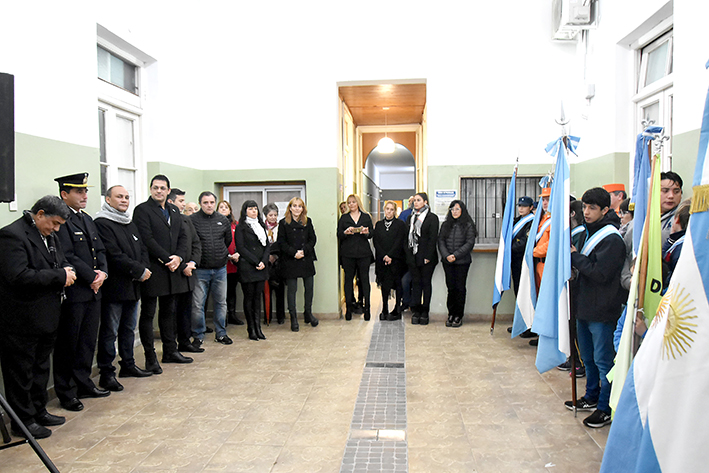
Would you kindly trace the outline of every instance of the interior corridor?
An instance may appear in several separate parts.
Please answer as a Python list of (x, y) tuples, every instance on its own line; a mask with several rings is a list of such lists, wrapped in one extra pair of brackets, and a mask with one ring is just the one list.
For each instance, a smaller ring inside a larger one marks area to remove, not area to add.
[[(324, 318), (316, 329), (301, 323), (300, 333), (292, 333), (288, 324), (263, 327), (268, 341), (248, 341), (245, 326), (227, 328), (235, 343), (229, 347), (207, 340), (205, 353), (195, 355), (191, 365), (165, 364), (163, 374), (144, 379), (122, 378), (125, 390), (103, 399), (87, 399), (82, 413), (65, 412), (54, 398), (48, 406), (50, 412), (68, 417), (65, 425), (53, 428), (53, 435), (40, 443), (61, 472), (282, 472), (395, 471), (449, 473), (462, 472), (598, 472), (609, 428), (587, 429), (581, 422), (586, 412), (576, 417), (562, 405), (570, 396), (569, 373), (553, 370), (540, 376), (534, 366), (535, 349), (522, 339), (511, 340), (505, 329), (510, 320), (499, 321), (494, 336), (489, 335), (489, 316), (468, 318), (460, 329), (445, 328), (443, 316), (433, 316), (429, 326), (411, 326), (409, 312), (404, 322), (378, 322), (379, 298), (375, 299), (372, 321)], [(29, 445), (0, 451), (0, 470), (5, 473), (46, 472)], [(369, 389), (370, 383), (393, 378), (391, 387)], [(582, 395), (585, 379), (578, 379), (579, 391)]]

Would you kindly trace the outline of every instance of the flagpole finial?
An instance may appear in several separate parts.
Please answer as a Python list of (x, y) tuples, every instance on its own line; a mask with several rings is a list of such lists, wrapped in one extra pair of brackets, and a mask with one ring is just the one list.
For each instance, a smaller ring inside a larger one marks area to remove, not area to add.
[(558, 120), (555, 119), (555, 122), (562, 127), (562, 136), (566, 136), (566, 132), (565, 125), (567, 125), (570, 121), (570, 120), (566, 118), (563, 103), (563, 99), (561, 102), (560, 119)]

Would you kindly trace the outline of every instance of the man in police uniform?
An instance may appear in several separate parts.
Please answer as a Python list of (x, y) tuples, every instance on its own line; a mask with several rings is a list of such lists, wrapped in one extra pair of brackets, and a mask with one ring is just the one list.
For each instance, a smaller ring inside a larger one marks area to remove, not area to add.
[[(66, 260), (56, 240), (55, 234), (68, 218), (70, 211), (57, 196), (45, 196), (37, 201), (30, 211), (25, 211), (20, 218), (0, 230), (0, 328), (0, 359), (7, 401), (31, 435), (37, 438), (48, 438), (52, 432), (47, 426), (62, 425), (66, 418), (48, 413), (46, 407), (51, 352), (54, 345), (60, 316), (60, 307), (64, 288), (72, 285), (76, 278), (74, 270)], [(19, 436), (27, 436), (13, 420), (12, 431)]]
[(83, 403), (78, 399), (109, 396), (110, 392), (97, 387), (91, 379), (91, 368), (96, 347), (101, 311), (101, 285), (108, 276), (105, 249), (92, 218), (83, 211), (87, 204), (88, 180), (88, 173), (80, 173), (61, 177), (55, 179), (59, 184), (60, 196), (70, 209), (70, 216), (58, 233), (61, 246), (69, 263), (76, 269), (77, 279), (76, 284), (66, 290), (67, 299), (63, 302), (53, 360), (55, 391), (63, 408), (73, 411), (83, 410)]

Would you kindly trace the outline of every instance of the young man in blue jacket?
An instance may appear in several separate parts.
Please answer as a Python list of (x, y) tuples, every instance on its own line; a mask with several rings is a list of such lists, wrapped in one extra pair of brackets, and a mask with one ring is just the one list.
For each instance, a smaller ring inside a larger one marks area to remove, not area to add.
[[(610, 212), (610, 194), (604, 189), (599, 187), (587, 190), (582, 197), (586, 231), (581, 234), (578, 248), (572, 245), (571, 262), (576, 276), (573, 293), (576, 310), (578, 344), (582, 360), (586, 369), (586, 392), (576, 405), (578, 410), (594, 411), (583, 422), (588, 427), (599, 428), (611, 423), (611, 410), (609, 406), (610, 384), (606, 376), (612, 367), (615, 354), (613, 343), (613, 334), (617, 320), (621, 314), (623, 302), (627, 299), (627, 293), (619, 284), (625, 253), (625, 246), (618, 230), (618, 220), (614, 212)], [(572, 401), (566, 401), (566, 408), (573, 409)]]

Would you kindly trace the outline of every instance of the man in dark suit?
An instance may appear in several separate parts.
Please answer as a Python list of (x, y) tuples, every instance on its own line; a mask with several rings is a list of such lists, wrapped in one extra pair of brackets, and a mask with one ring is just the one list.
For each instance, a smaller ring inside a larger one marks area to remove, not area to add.
[[(54, 234), (69, 217), (69, 209), (57, 196), (45, 196), (36, 202), (30, 211), (25, 211), (22, 217), (0, 230), (0, 315), (0, 356), (6, 396), (9, 404), (32, 436), (39, 438), (49, 437), (52, 432), (45, 426), (62, 425), (66, 418), (49, 414), (46, 409), (50, 361), (50, 356), (56, 337), (64, 288), (72, 285), (76, 279), (76, 274), (65, 258)], [(13, 421), (12, 431), (17, 435), (26, 436)]]
[(162, 363), (192, 363), (192, 358), (183, 356), (178, 350), (176, 338), (176, 295), (187, 292), (187, 282), (178, 270), (188, 253), (186, 234), (181, 215), (177, 207), (167, 202), (170, 189), (169, 179), (163, 175), (157, 175), (151, 179), (150, 189), (151, 197), (145, 202), (137, 206), (134, 212), (134, 220), (149, 254), (151, 278), (146, 281), (141, 289), (142, 302), (139, 323), (139, 331), (146, 358), (146, 369), (154, 374), (162, 373), (154, 347), (153, 321), (159, 298), (160, 307), (158, 321), (163, 348)]
[(121, 359), (119, 377), (147, 377), (153, 374), (136, 366), (134, 356), (134, 333), (137, 323), (141, 283), (151, 277), (147, 249), (140, 239), (137, 227), (127, 212), (130, 204), (130, 197), (128, 192), (123, 186), (117, 185), (107, 189), (105, 201), (95, 221), (96, 226), (106, 248), (108, 265), (111, 278), (106, 281), (102, 288), (103, 295), (97, 359), (100, 375), (99, 386), (110, 391), (123, 391), (123, 386), (116, 380), (113, 362), (116, 355), (115, 343), (118, 338), (118, 349)]
[(92, 366), (96, 345), (101, 313), (101, 287), (108, 276), (108, 270), (104, 246), (92, 218), (84, 212), (88, 199), (88, 173), (79, 173), (54, 179), (59, 183), (60, 196), (70, 210), (70, 216), (57, 234), (68, 262), (75, 268), (77, 275), (77, 283), (66, 290), (66, 299), (63, 304), (53, 359), (54, 383), (55, 391), (63, 408), (72, 411), (79, 411), (83, 409), (83, 403), (79, 399), (110, 396), (110, 391), (98, 388), (91, 379)]

